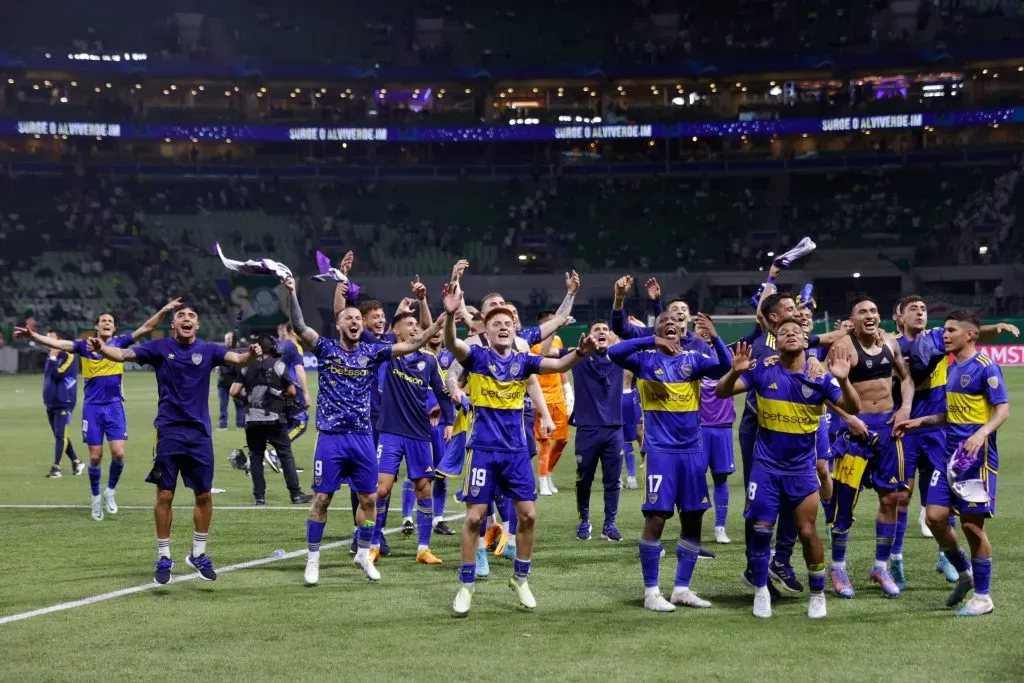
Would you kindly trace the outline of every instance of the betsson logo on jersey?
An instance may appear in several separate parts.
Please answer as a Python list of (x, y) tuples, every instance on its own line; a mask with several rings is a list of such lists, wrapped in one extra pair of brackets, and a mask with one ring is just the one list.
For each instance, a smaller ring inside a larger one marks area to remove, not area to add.
[(1024, 366), (1024, 345), (1017, 344), (1015, 345), (979, 345), (978, 350), (984, 353), (997, 364), (1004, 367), (1017, 367)]

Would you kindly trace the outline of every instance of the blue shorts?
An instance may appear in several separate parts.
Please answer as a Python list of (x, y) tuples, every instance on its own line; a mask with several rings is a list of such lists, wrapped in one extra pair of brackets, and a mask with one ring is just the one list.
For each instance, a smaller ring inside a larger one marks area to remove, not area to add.
[(671, 516), (677, 507), (681, 512), (688, 512), (705, 510), (711, 508), (706, 478), (706, 473), (709, 464), (703, 448), (684, 451), (648, 451), (646, 465), (645, 497), (641, 508), (644, 513), (652, 513)]
[(519, 452), (473, 449), (467, 458), (467, 473), (463, 489), (464, 501), (469, 504), (484, 504), (491, 503), (499, 493), (513, 501), (534, 501), (537, 497), (532, 465), (526, 451)]
[(314, 457), (313, 491), (320, 493), (332, 493), (339, 490), (343, 482), (348, 483), (353, 490), (363, 495), (376, 492), (378, 475), (377, 460), (372, 435), (363, 433), (331, 433), (319, 432), (316, 443)]
[(529, 407), (524, 409), (524, 429), (526, 437), (526, 444), (529, 457), (532, 458), (537, 455), (537, 446), (534, 431), (535, 414), (533, 408)]
[(157, 428), (157, 439), (153, 456), (153, 467), (145, 480), (161, 489), (175, 490), (179, 473), (184, 484), (198, 494), (211, 491), (214, 468), (214, 455), (212, 439), (201, 427), (176, 425)]
[(833, 456), (831, 445), (831, 440), (828, 429), (828, 422), (823, 419), (816, 433), (816, 458), (819, 460), (831, 460)]
[(107, 441), (120, 441), (127, 440), (127, 431), (126, 420), (123, 403), (119, 401), (111, 403), (96, 405), (84, 404), (82, 415), (82, 427), (83, 441), (90, 446), (101, 446), (105, 437)]
[(441, 478), (452, 478), (461, 476), (466, 458), (466, 446), (468, 433), (464, 431), (453, 435), (450, 441), (444, 445), (443, 457), (439, 463), (435, 467), (436, 475)]
[(389, 433), (381, 433), (377, 449), (377, 467), (379, 473), (392, 475), (397, 477), (402, 460), (406, 461), (406, 475), (408, 479), (413, 480), (427, 478), (432, 479), (434, 474), (431, 442)]
[(816, 472), (812, 470), (804, 473), (781, 474), (767, 471), (761, 463), (755, 462), (752, 469), (749, 484), (747, 485), (744, 517), (754, 521), (769, 522), (774, 524), (780, 515), (790, 513), (809, 496), (818, 492), (820, 485)]
[(701, 433), (704, 453), (708, 461), (712, 474), (731, 474), (735, 472), (734, 449), (731, 425), (719, 426), (701, 427)]
[(623, 436), (624, 440), (630, 442), (638, 440), (638, 426), (642, 420), (642, 413), (639, 402), (638, 394), (635, 390), (628, 393), (623, 393), (621, 402), (623, 419)]
[(944, 467), (946, 459), (946, 430), (940, 427), (923, 430), (916, 430), (906, 433), (902, 438), (902, 446), (904, 465), (908, 480), (916, 477), (919, 468), (923, 471)]
[(442, 461), (443, 461), (447, 445), (444, 439), (444, 431), (446, 426), (441, 422), (436, 426), (431, 426), (431, 436), (430, 440), (432, 455), (432, 461), (435, 471)]
[[(976, 503), (963, 500), (951, 489), (947, 477), (947, 465), (943, 464), (934, 468), (928, 483), (927, 504), (951, 508), (961, 515), (977, 515), (987, 517), (995, 517), (998, 472), (985, 466), (979, 461), (962, 477), (966, 479), (979, 479), (983, 481), (990, 498), (989, 503)], [(953, 446), (947, 451), (950, 457), (957, 446)]]

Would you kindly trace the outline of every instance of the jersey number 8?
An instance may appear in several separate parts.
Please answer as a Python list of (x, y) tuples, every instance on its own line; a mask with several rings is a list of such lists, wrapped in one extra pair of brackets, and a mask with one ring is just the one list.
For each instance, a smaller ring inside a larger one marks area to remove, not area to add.
[(748, 487), (747, 496), (748, 500), (754, 501), (757, 487), (757, 483), (750, 483)]

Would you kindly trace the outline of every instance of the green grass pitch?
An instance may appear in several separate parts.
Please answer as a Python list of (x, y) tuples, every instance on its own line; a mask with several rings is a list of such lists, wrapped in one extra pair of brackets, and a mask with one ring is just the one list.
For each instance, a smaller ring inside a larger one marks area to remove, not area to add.
[[(491, 559), (491, 578), (479, 581), (470, 618), (456, 621), (449, 614), (457, 587), (458, 537), (435, 538), (432, 547), (446, 564), (433, 568), (414, 564), (415, 540), (390, 535), (394, 555), (379, 564), (383, 580), (372, 586), (351, 563), (347, 548), (323, 552), (320, 586), (304, 587), (301, 556), (225, 573), (214, 583), (191, 581), (0, 625), (0, 680), (169, 680), (186, 676), (218, 680), (293, 680), (372, 678), (383, 680), (681, 680), (855, 681), (874, 680), (1019, 680), (1024, 670), (1024, 545), (1024, 467), (1018, 462), (1024, 419), (1015, 413), (1000, 433), (999, 517), (990, 524), (995, 556), (993, 594), (997, 612), (976, 620), (957, 619), (941, 605), (950, 587), (934, 572), (936, 545), (918, 534), (916, 494), (905, 551), (910, 587), (898, 600), (884, 600), (866, 579), (873, 559), (874, 494), (863, 495), (848, 557), (858, 597), (846, 602), (828, 592), (828, 619), (813, 623), (806, 618), (806, 594), (777, 601), (773, 619), (761, 621), (750, 616), (751, 594), (737, 581), (743, 564), (741, 475), (734, 475), (728, 529), (734, 543), (715, 547), (719, 558), (698, 563), (692, 588), (715, 604), (711, 610), (655, 614), (644, 611), (636, 542), (641, 526), (640, 491), (623, 491), (618, 522), (627, 542), (576, 541), (572, 445), (554, 473), (562, 493), (539, 501), (539, 535), (531, 584), (540, 605), (534, 613), (519, 612), (506, 582), (512, 568), (505, 560)], [(151, 486), (144, 482), (152, 444), (156, 394), (152, 374), (136, 373), (125, 375), (129, 427), (128, 460), (117, 498), (122, 506), (141, 506), (94, 523), (86, 509), (0, 508), (0, 618), (151, 582), (155, 554)], [(40, 376), (0, 377), (0, 506), (85, 504), (89, 501), (87, 476), (46, 480), (52, 446), (40, 400)], [(242, 444), (241, 432), (216, 432), (218, 505), (245, 509), (215, 511), (208, 552), (219, 568), (271, 556), (276, 549), (304, 549), (304, 509), (251, 509), (250, 481), (226, 463), (229, 450)], [(177, 576), (188, 572), (183, 561), (191, 541), (190, 491), (180, 488), (172, 543)], [(350, 537), (350, 512), (336, 509), (329, 518), (325, 543)], [(673, 521), (667, 527), (662, 589), (670, 588), (675, 566)], [(267, 506), (289, 506), (281, 476), (268, 473)], [(315, 434), (312, 430), (296, 444), (308, 488)], [(1024, 370), (1006, 371), (1012, 402), (1024, 402)], [(70, 428), (79, 454), (85, 455), (78, 431), (80, 408)], [(598, 520), (602, 505), (599, 485), (591, 505)], [(705, 542), (714, 520), (705, 516)], [(347, 492), (335, 504), (348, 508)], [(390, 526), (401, 522), (394, 507)], [(461, 512), (452, 500), (448, 514)]]

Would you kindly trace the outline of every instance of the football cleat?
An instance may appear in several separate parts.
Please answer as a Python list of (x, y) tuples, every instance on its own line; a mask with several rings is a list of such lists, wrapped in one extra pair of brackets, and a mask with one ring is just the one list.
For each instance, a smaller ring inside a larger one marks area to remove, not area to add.
[(357, 554), (353, 560), (353, 564), (361, 569), (369, 580), (375, 582), (380, 580), (381, 576), (370, 557), (370, 553), (362, 554)]
[(547, 477), (548, 488), (553, 495), (559, 493), (559, 489), (555, 485), (553, 477), (550, 473)]
[(636, 477), (632, 476), (627, 477), (626, 488), (632, 490), (638, 489), (638, 485)]
[(883, 592), (884, 597), (894, 598), (900, 596), (900, 589), (897, 585), (886, 567), (880, 567), (876, 566), (872, 568), (869, 578), (872, 583), (879, 584)]
[(190, 554), (186, 559), (186, 564), (197, 572), (202, 579), (208, 581), (215, 581), (218, 577), (214, 570), (212, 561), (204, 554), (197, 557)]
[(902, 559), (895, 559), (891, 561), (889, 569), (890, 574), (897, 587), (902, 591), (906, 589), (907, 584), (904, 563)]
[(444, 536), (450, 536), (455, 535), (456, 532), (450, 528), (446, 522), (443, 520), (434, 525), (432, 533)]
[(933, 532), (931, 531), (926, 522), (926, 510), (922, 507), (919, 514), (919, 523), (921, 536), (925, 538), (934, 538)]
[(254, 497), (253, 504), (255, 506), (265, 506), (266, 502), (265, 503), (265, 498), (261, 496), (257, 496), (259, 497)]
[(577, 540), (590, 540), (592, 536), (591, 533), (591, 527), (590, 523), (586, 522), (582, 522), (578, 524), (576, 536)]
[(418, 552), (415, 559), (416, 563), (430, 565), (438, 565), (443, 564), (442, 560), (434, 555), (429, 549), (425, 549)]
[(487, 550), (484, 548), (478, 548), (476, 555), (476, 578), (485, 578), (489, 576), (489, 562)]
[(674, 587), (670, 598), (670, 602), (675, 605), (681, 605), (696, 608), (710, 608), (712, 603), (701, 598), (688, 588), (682, 587)]
[(174, 563), (172, 559), (168, 557), (159, 557), (155, 565), (154, 582), (163, 585), (167, 584), (171, 578), (171, 571), (174, 565)]
[(80, 476), (85, 469), (85, 463), (80, 460), (73, 463), (73, 476)]
[(848, 574), (846, 567), (833, 567), (828, 570), (829, 577), (838, 596), (845, 599), (852, 599), (856, 595)]
[(716, 559), (717, 555), (712, 551), (708, 550), (703, 546), (701, 546), (698, 552), (698, 559)]
[(537, 602), (530, 589), (526, 578), (521, 581), (514, 577), (509, 579), (509, 585), (516, 594), (521, 608), (530, 610), (536, 608)]
[(115, 491), (108, 488), (102, 493), (106, 510), (111, 514), (117, 514), (119, 508), (118, 508), (115, 497)]
[(310, 555), (307, 559), (306, 566), (304, 572), (304, 581), (306, 585), (312, 586), (317, 584), (319, 579), (319, 558), (314, 558)]
[(979, 595), (975, 594), (963, 607), (956, 611), (956, 616), (970, 617), (979, 616), (990, 613), (994, 610), (994, 605), (990, 596), (986, 595)]
[(380, 559), (380, 552), (379, 547), (375, 547), (371, 546), (368, 551), (369, 557), (373, 564), (376, 564)]
[(808, 617), (811, 619), (819, 619), (823, 618), (827, 615), (826, 600), (824, 593), (811, 593), (808, 605)]
[(796, 576), (794, 571), (791, 566), (778, 564), (772, 560), (769, 566), (769, 577), (774, 581), (779, 583), (779, 587), (785, 592), (796, 593), (802, 592), (804, 588), (802, 584)]
[(312, 502), (313, 498), (311, 494), (304, 493), (300, 491), (300, 493), (295, 495), (291, 497), (291, 502), (296, 505), (303, 504), (308, 504)]
[(623, 540), (622, 534), (613, 523), (608, 525), (604, 526), (600, 535), (601, 540), (604, 540), (612, 542), (619, 542)]
[(644, 603), (644, 608), (651, 611), (658, 612), (673, 612), (677, 609), (670, 601), (666, 600), (664, 596), (660, 592), (649, 592), (645, 594)]
[(391, 554), (391, 549), (386, 536), (382, 535), (379, 548), (379, 553), (381, 557), (389, 557)]
[(762, 618), (770, 618), (772, 615), (771, 597), (766, 587), (755, 590), (752, 612), (755, 617)]
[(57, 465), (52, 465), (46, 477), (47, 478), (60, 478), (63, 476), (60, 467)]
[(97, 495), (92, 497), (91, 508), (91, 516), (96, 521), (102, 521), (104, 517), (103, 505), (101, 496)]
[(554, 495), (550, 488), (548, 480), (546, 476), (543, 477), (539, 477), (539, 487), (538, 494), (541, 496), (549, 496)]
[(731, 540), (726, 533), (725, 527), (714, 527), (714, 539), (716, 543), (721, 544), (730, 544)]
[(508, 539), (502, 540), (507, 535), (506, 533), (499, 524), (493, 524), (487, 528), (484, 538), (485, 546), (488, 551), (493, 552), (497, 549), (499, 543), (503, 543)]
[(966, 598), (966, 597), (974, 587), (973, 576), (969, 574), (965, 574), (959, 577), (956, 587), (948, 597), (945, 603), (947, 607), (954, 607)]
[(474, 589), (472, 585), (461, 585), (453, 603), (453, 616), (458, 617), (465, 617), (470, 610)]
[(401, 531), (402, 535), (407, 537), (412, 535), (416, 531), (416, 527), (412, 519), (407, 518), (402, 521)]
[(936, 567), (936, 572), (944, 575), (945, 580), (949, 583), (956, 583), (959, 578), (959, 574), (955, 567), (951, 564), (946, 556), (940, 551), (938, 561)]

